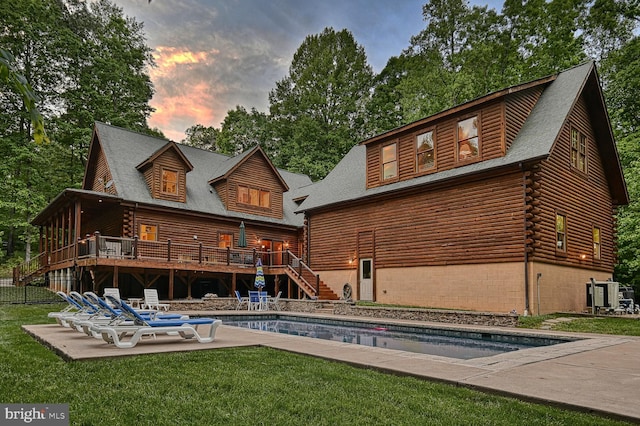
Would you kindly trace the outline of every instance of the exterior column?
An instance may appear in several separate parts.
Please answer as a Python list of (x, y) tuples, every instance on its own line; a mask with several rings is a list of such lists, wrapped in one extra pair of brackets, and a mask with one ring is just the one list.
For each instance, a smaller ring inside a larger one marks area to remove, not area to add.
[(53, 276), (54, 290), (57, 291), (62, 291), (62, 289), (59, 284), (60, 283), (59, 274), (60, 271), (59, 270), (55, 270)]
[(118, 288), (118, 283), (119, 267), (116, 265), (115, 264), (113, 271), (113, 287)]
[(172, 268), (170, 269), (169, 270), (169, 283), (168, 296), (169, 300), (173, 300), (174, 284), (174, 269)]
[(66, 271), (66, 285), (67, 293), (71, 291), (72, 289), (73, 276), (71, 268), (67, 268)]

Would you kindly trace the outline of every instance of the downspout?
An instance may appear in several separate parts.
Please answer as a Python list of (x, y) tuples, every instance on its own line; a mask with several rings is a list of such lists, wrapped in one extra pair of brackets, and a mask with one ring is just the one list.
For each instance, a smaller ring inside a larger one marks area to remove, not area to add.
[(528, 317), (529, 313), (529, 274), (527, 242), (527, 228), (526, 205), (526, 177), (524, 171), (524, 166), (522, 162), (519, 165), (522, 172), (523, 210), (523, 217), (524, 257), (524, 280), (525, 302), (525, 307), (523, 315)]

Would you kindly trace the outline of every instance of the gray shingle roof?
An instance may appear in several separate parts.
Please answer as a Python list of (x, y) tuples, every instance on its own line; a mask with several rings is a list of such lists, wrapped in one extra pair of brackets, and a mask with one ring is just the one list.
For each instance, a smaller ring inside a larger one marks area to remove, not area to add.
[[(207, 182), (232, 167), (243, 158), (243, 153), (236, 157), (230, 157), (193, 147), (176, 144), (193, 166), (193, 170), (186, 175), (187, 194), (185, 203), (162, 200), (152, 198), (142, 173), (137, 170), (136, 166), (143, 162), (159, 149), (169, 142), (164, 139), (145, 135), (102, 123), (96, 122), (95, 128), (109, 167), (119, 197), (127, 201), (164, 206), (170, 208), (237, 218), (243, 220), (251, 220), (293, 226), (303, 226), (303, 217), (294, 213), (296, 205), (292, 200), (293, 190), (284, 193), (284, 214), (283, 219), (277, 219), (227, 210), (215, 191)], [(291, 190), (312, 184), (308, 176), (293, 173), (277, 169)]]
[(355, 146), (328, 175), (325, 179), (313, 185), (309, 191), (309, 195), (296, 211), (301, 212), (340, 203), (446, 180), (456, 177), (481, 172), (547, 157), (563, 126), (589, 75), (594, 69), (591, 61), (562, 72), (545, 89), (505, 156), (411, 179), (366, 190), (366, 147), (361, 145)]

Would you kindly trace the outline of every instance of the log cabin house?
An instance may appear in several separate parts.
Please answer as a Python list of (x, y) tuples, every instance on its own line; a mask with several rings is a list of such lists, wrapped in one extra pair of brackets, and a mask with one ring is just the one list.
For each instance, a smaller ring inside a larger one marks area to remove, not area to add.
[[(306, 176), (276, 169), (259, 146), (232, 158), (99, 123), (95, 125), (82, 190), (67, 189), (32, 221), (41, 228), (41, 255), (14, 272), (15, 282), (46, 272), (52, 288), (99, 289), (106, 286), (119, 286), (125, 295), (136, 296), (146, 287), (156, 287), (164, 299), (200, 297), (209, 292), (224, 296), (251, 288), (257, 257), (263, 260), (269, 292), (282, 290), (285, 297), (335, 299), (349, 288), (354, 299), (401, 305), (497, 312), (540, 313), (583, 310), (586, 306), (586, 284), (592, 276), (598, 280), (611, 279), (616, 258), (615, 209), (629, 201), (595, 66), (590, 62), (548, 77), (502, 90), (365, 140), (353, 148), (324, 180), (314, 183)], [(241, 225), (245, 227), (247, 248), (242, 244)]]
[(582, 311), (587, 306), (586, 285), (591, 277), (601, 280), (611, 279), (616, 258), (615, 208), (628, 203), (628, 196), (594, 63), (589, 62), (552, 76), (505, 89), (365, 140), (353, 148), (325, 179), (313, 185), (296, 212), (305, 214), (309, 265), (338, 294), (347, 282), (353, 288), (355, 299), (402, 305), (495, 312), (544, 313), (562, 311)]
[(67, 189), (57, 196), (31, 223), (40, 227), (40, 255), (14, 273), (14, 280), (24, 280), (45, 273), (52, 289), (101, 291), (104, 287), (119, 287), (123, 296), (139, 296), (147, 286), (157, 288), (161, 297), (168, 299), (202, 297), (209, 293), (227, 297), (239, 290), (243, 293), (252, 288), (258, 257), (264, 264), (268, 292), (282, 291), (285, 297), (299, 298), (307, 295), (338, 299), (299, 258), (304, 216), (294, 214), (296, 191), (312, 183), (309, 177), (276, 169), (259, 146), (235, 157), (230, 157), (100, 123), (95, 123), (82, 189)]

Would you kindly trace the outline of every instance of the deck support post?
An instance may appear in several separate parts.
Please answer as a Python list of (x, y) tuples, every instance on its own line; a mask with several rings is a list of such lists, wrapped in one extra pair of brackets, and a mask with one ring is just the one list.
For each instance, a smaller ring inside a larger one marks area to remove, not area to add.
[(113, 287), (118, 288), (118, 282), (119, 268), (116, 264), (113, 269)]
[(169, 283), (168, 296), (169, 300), (173, 300), (174, 284), (174, 280), (175, 276), (174, 272), (175, 272), (173, 268), (169, 269)]

